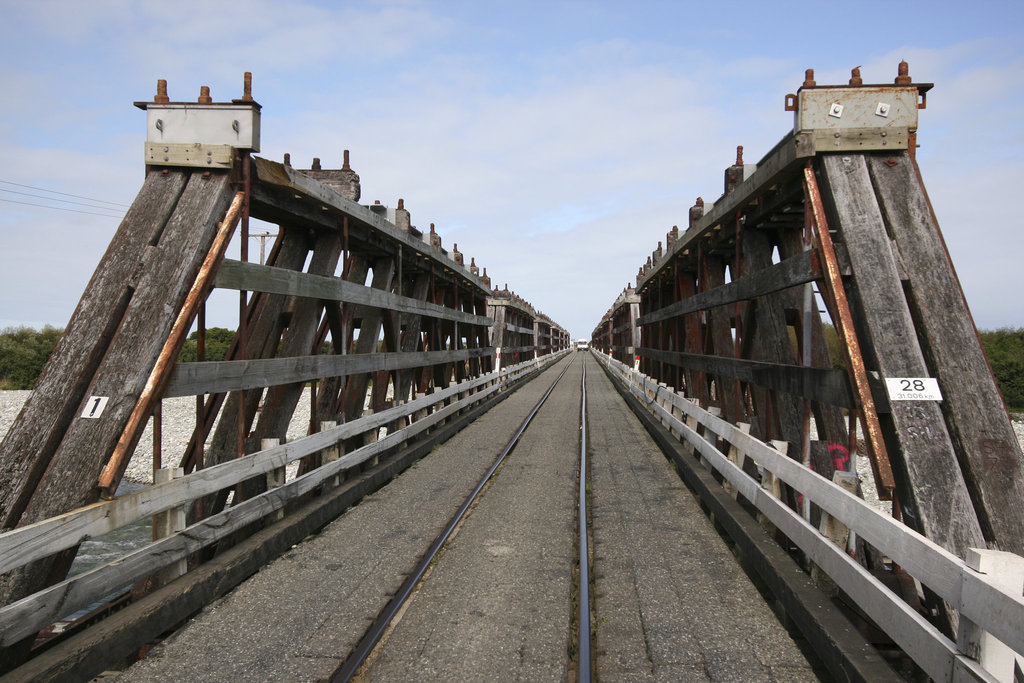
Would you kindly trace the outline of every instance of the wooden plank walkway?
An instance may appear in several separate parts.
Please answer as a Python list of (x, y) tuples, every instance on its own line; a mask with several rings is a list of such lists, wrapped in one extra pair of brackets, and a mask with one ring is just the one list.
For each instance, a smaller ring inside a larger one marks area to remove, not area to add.
[(337, 667), (513, 431), (565, 362), (575, 363), (441, 557), (365, 674), (366, 680), (421, 680), (441, 674), (464, 679), (564, 680), (570, 664), (566, 654), (571, 606), (572, 536), (581, 362), (587, 357), (594, 494), (597, 674), (604, 679), (666, 680), (682, 676), (697, 680), (818, 680), (815, 671), (735, 561), (727, 546), (591, 357), (572, 353), (394, 481), (197, 616), (185, 627), (120, 676), (126, 681), (196, 680), (317, 680)]

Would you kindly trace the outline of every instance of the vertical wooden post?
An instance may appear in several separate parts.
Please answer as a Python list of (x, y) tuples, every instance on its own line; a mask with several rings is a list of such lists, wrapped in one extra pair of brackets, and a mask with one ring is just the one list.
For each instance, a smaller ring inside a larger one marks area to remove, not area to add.
[[(186, 525), (186, 514), (184, 505), (153, 515), (153, 530), (154, 540), (165, 538), (183, 530)], [(157, 576), (157, 585), (164, 585), (183, 575), (187, 572), (187, 558), (182, 558), (172, 563), (160, 571)], [(184, 476), (184, 468), (162, 468), (154, 472), (154, 484), (160, 484)]]
[[(761, 488), (774, 498), (781, 499), (782, 495), (781, 481), (777, 478), (775, 474), (769, 470), (764, 470), (761, 482)], [(776, 528), (768, 519), (764, 514), (759, 512), (757, 516), (760, 524), (770, 535), (774, 536), (776, 532)], [(783, 455), (788, 455), (789, 442), (778, 440), (772, 440), (770, 445)]]
[[(961, 614), (959, 622), (957, 642), (958, 649), (969, 657), (976, 660), (998, 680), (1010, 682), (1015, 681), (1015, 667), (1024, 669), (1024, 658), (1015, 654), (1011, 649), (966, 618)], [(996, 586), (1013, 594), (1019, 595), (1024, 594), (1024, 558), (1009, 552), (974, 548), (969, 548), (965, 560), (970, 568), (985, 575)]]
[[(285, 482), (286, 475), (284, 466), (272, 470), (266, 473), (266, 488), (268, 490), (282, 486)], [(260, 442), (260, 450), (266, 450), (278, 446), (282, 442), (277, 438), (263, 438)], [(269, 522), (278, 521), (284, 518), (284, 509), (282, 508), (271, 513), (268, 517)]]
[[(743, 471), (746, 459), (746, 455), (730, 442), (727, 458)], [(726, 480), (722, 482), (725, 489), (734, 500), (738, 499), (738, 490)], [(748, 423), (738, 423), (737, 427), (743, 434), (750, 434), (751, 425)]]

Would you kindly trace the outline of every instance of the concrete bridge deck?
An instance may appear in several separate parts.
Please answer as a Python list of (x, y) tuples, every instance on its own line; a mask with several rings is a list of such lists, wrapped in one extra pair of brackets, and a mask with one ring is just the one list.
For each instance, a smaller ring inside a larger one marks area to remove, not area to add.
[(522, 420), (567, 362), (572, 366), (435, 564), (360, 675), (365, 680), (566, 680), (571, 667), (576, 463), (582, 363), (587, 362), (592, 483), (595, 669), (602, 680), (817, 681), (817, 673), (737, 563), (694, 498), (589, 354), (570, 354), (392, 482), (209, 607), (119, 677), (123, 681), (316, 680), (329, 676), (342, 662)]

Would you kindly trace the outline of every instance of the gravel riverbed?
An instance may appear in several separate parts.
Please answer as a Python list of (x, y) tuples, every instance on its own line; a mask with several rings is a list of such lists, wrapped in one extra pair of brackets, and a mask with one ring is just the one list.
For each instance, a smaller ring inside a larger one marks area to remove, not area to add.
[[(195, 422), (195, 399), (190, 397), (171, 398), (163, 402), (163, 433), (162, 450), (165, 464), (178, 460), (188, 444)], [(150, 421), (126, 472), (126, 479), (139, 483), (151, 483), (153, 450), (152, 421)], [(30, 391), (0, 391), (0, 435), (5, 435), (31, 393)], [(306, 435), (309, 421), (309, 390), (307, 389), (300, 401), (287, 435), (288, 440), (292, 441)], [(1014, 419), (1013, 428), (1020, 443), (1024, 446), (1024, 419)], [(858, 458), (859, 469), (862, 479), (870, 476), (870, 470), (867, 466), (866, 458)], [(869, 489), (874, 487), (864, 486)]]
[[(162, 406), (162, 458), (165, 466), (178, 461), (188, 445), (194, 428), (196, 406), (194, 397), (180, 397), (164, 400)], [(139, 483), (152, 483), (153, 446), (152, 420), (150, 420), (126, 471), (125, 479)], [(0, 435), (5, 435), (31, 393), (30, 391), (0, 391)], [(299, 403), (287, 434), (288, 441), (292, 441), (307, 435), (310, 412), (310, 399), (308, 388)]]

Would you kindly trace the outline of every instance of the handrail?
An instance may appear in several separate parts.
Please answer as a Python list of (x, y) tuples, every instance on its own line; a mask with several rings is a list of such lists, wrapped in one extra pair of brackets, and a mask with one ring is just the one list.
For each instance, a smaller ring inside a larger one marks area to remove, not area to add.
[(325, 449), (342, 440), (384, 425), (440, 402), (454, 395), (468, 391), (490, 382), (505, 383), (529, 370), (534, 361), (527, 361), (417, 398), (404, 404), (283, 444), (201, 470), (181, 478), (143, 488), (110, 501), (100, 502), (45, 520), (0, 534), (0, 574), (109, 532), (138, 520), (181, 505), (200, 496), (208, 495), (251, 477), (282, 467), (294, 461)]
[[(443, 407), (403, 429), (391, 433), (291, 481), (246, 500), (174, 534), (120, 558), (0, 608), (0, 647), (9, 645), (112, 592), (184, 557), (283, 507), (289, 501), (313, 490), (324, 482), (423, 431), (443, 419), (499, 390), (510, 380), (561, 358), (567, 352), (529, 361), (429, 395), (399, 407), (363, 418), (359, 426), (354, 422), (210, 468), (103, 503), (96, 504), (31, 526), (46, 529), (67, 541), (78, 536), (87, 524), (102, 525), (102, 517), (117, 521), (115, 528), (279, 467), (343, 440), (341, 428), (348, 427), (347, 435), (369, 430), (431, 405), (490, 381), (490, 385)], [(16, 540), (29, 545), (38, 535), (27, 536), (19, 529), (0, 535), (0, 541)], [(147, 512), (127, 516), (122, 500), (135, 500)], [(32, 560), (20, 551), (14, 567)], [(150, 491), (158, 492), (151, 502), (142, 494)], [(64, 527), (76, 529), (62, 537)], [(32, 558), (41, 552), (36, 544)], [(55, 552), (48, 546), (45, 554)]]
[(692, 444), (717, 471), (824, 571), (935, 680), (952, 680), (955, 671), (980, 680), (995, 680), (990, 673), (859, 564), (782, 501), (772, 495), (706, 439), (660, 404), (663, 400), (733, 446), (800, 493), (886, 555), (977, 626), (993, 635), (1017, 653), (1024, 653), (1024, 597), (1004, 591), (961, 559), (894, 519), (872, 508), (863, 500), (731, 424), (698, 407), (695, 403), (603, 353), (594, 354), (611, 373), (681, 438)]

